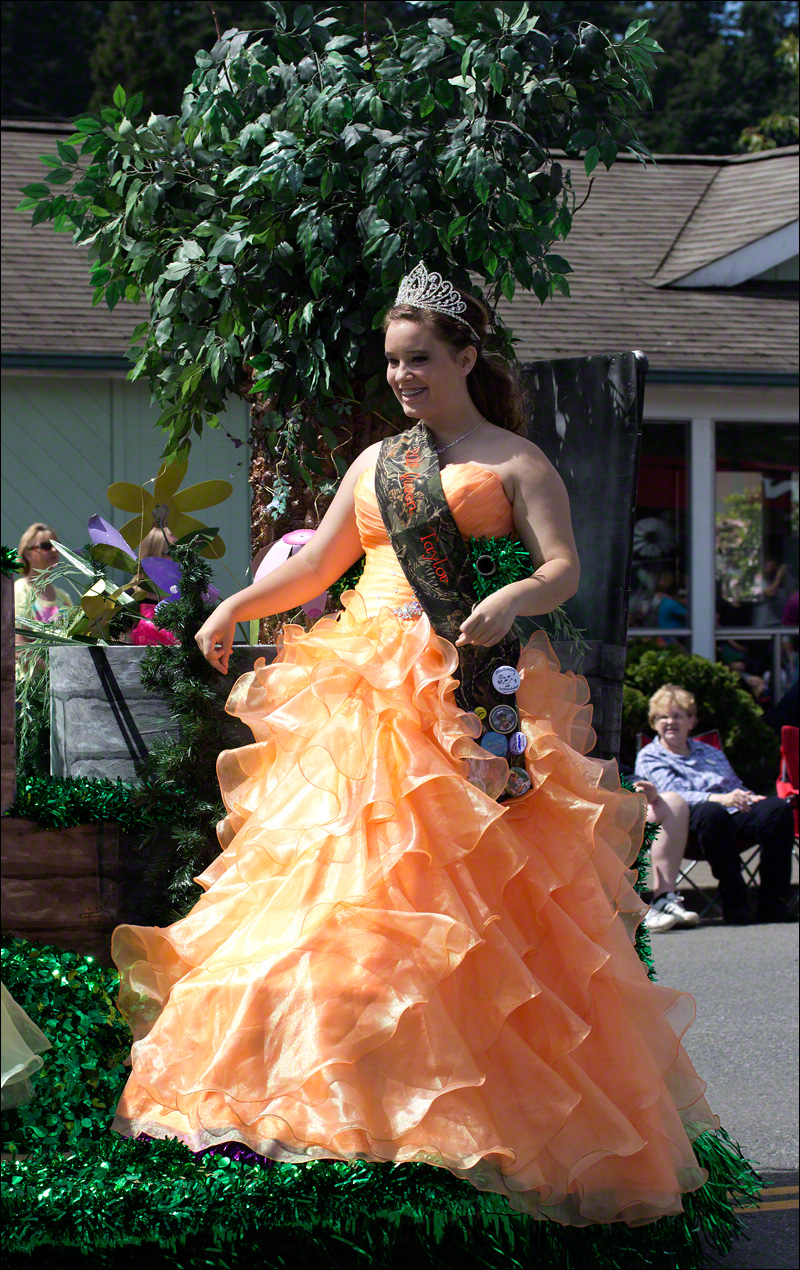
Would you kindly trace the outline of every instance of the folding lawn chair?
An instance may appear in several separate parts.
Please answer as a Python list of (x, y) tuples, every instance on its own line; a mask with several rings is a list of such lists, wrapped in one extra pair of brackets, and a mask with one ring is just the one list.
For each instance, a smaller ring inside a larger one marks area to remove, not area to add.
[[(701, 919), (717, 909), (721, 916), (721, 906), (718, 888), (714, 893), (699, 884), (696, 878), (692, 876), (698, 864), (705, 859), (702, 849), (694, 833), (690, 832), (684, 853), (684, 865), (679, 869), (676, 879), (676, 889), (686, 888), (695, 893)], [(741, 864), (747, 885), (757, 885), (757, 873), (760, 856), (760, 846), (756, 843), (740, 854)], [(719, 730), (715, 729), (695, 736), (690, 739), (703, 742), (721, 750), (722, 746)], [(654, 738), (643, 731), (637, 735), (637, 751)]]

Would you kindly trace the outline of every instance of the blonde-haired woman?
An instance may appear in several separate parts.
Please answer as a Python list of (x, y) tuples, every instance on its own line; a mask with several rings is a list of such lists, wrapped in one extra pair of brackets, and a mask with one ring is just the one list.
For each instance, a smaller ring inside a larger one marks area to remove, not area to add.
[[(42, 622), (52, 622), (61, 610), (70, 607), (73, 602), (65, 591), (49, 582), (43, 589), (35, 591), (33, 585), (36, 579), (59, 561), (59, 554), (54, 544), (57, 535), (52, 526), (37, 522), (29, 526), (21, 536), (18, 548), (18, 555), (23, 567), (22, 574), (14, 581), (15, 617), (26, 617)], [(26, 636), (15, 634), (15, 642), (18, 646), (31, 642)]]
[(758, 918), (765, 921), (797, 921), (797, 915), (787, 902), (791, 876), (791, 856), (794, 828), (791, 805), (784, 799), (756, 794), (744, 787), (722, 750), (689, 737), (698, 720), (695, 697), (680, 685), (665, 684), (649, 699), (649, 721), (657, 737), (637, 754), (635, 774), (661, 791), (676, 791), (689, 806), (689, 829), (694, 833), (718, 883), (725, 922), (744, 925), (752, 920), (746, 884), (742, 876), (739, 854), (747, 845), (760, 844)]

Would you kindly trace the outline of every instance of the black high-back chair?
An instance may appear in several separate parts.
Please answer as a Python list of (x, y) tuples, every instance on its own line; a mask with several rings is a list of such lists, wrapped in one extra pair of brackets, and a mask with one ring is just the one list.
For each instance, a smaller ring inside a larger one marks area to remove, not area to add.
[(602, 758), (617, 758), (619, 749), (633, 534), (647, 359), (643, 353), (632, 352), (526, 363), (523, 367), (523, 380), (529, 401), (529, 434), (558, 470), (569, 492), (574, 530), (581, 563), (581, 582), (577, 595), (564, 606), (575, 626), (584, 630), (589, 650), (579, 659), (570, 643), (553, 641), (563, 669), (583, 673), (589, 682), (597, 744), (592, 754)]

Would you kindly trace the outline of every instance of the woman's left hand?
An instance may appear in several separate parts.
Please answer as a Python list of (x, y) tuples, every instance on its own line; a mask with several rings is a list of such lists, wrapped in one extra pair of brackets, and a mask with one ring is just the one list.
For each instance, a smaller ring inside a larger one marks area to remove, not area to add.
[(472, 644), (490, 647), (499, 642), (508, 632), (517, 616), (516, 608), (510, 597), (503, 598), (502, 589), (480, 601), (461, 625), (461, 633), (455, 642), (456, 647)]

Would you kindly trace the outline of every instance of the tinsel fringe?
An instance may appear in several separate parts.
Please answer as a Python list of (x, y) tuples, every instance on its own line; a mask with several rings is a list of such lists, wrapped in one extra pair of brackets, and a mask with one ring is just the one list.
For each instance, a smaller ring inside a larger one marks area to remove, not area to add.
[(22, 572), (23, 566), (16, 550), (1, 544), (0, 549), (0, 571), (5, 576), (9, 576), (13, 577)]
[(157, 824), (169, 825), (176, 819), (185, 819), (185, 802), (179, 790), (164, 792), (154, 785), (134, 786), (119, 780), (115, 781), (82, 777), (61, 778), (44, 775), (19, 779), (14, 800), (5, 815), (32, 820), (46, 828), (62, 829), (80, 825), (101, 822), (116, 822), (125, 831), (135, 833), (151, 829)]
[(73, 1251), (91, 1259), (93, 1267), (118, 1267), (122, 1249), (140, 1249), (152, 1264), (151, 1252), (162, 1250), (175, 1270), (204, 1265), (275, 1265), (345, 1267), (361, 1264), (380, 1270), (411, 1264), (445, 1267), (457, 1260), (466, 1267), (546, 1266), (550, 1270), (614, 1270), (627, 1266), (696, 1270), (706, 1262), (708, 1244), (723, 1256), (744, 1229), (737, 1208), (755, 1202), (760, 1180), (724, 1131), (703, 1134), (694, 1144), (698, 1158), (711, 1176), (703, 1190), (686, 1197), (686, 1213), (637, 1228), (620, 1225), (568, 1228), (516, 1214), (497, 1196), (481, 1194), (444, 1170), (422, 1165), (389, 1166), (325, 1161), (263, 1169), (222, 1156), (194, 1157), (181, 1143), (114, 1140), (82, 1145), (71, 1155), (39, 1155), (2, 1164), (6, 1255), (31, 1254), (41, 1266), (48, 1250)]

